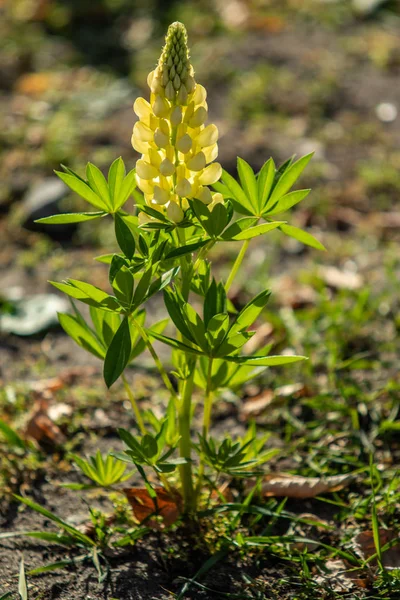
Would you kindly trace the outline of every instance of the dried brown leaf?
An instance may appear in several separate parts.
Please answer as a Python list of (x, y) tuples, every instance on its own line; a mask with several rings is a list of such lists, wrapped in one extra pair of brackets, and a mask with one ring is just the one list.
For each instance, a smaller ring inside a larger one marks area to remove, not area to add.
[[(176, 522), (180, 515), (182, 510), (182, 499), (180, 495), (176, 490), (169, 492), (161, 487), (154, 488), (157, 496), (156, 504), (145, 488), (124, 488), (124, 492), (131, 506), (136, 519), (141, 523), (152, 516), (160, 515), (163, 519), (164, 526), (169, 526)], [(155, 528), (159, 528), (159, 523), (151, 518), (146, 524)]]
[[(382, 560), (383, 566), (387, 569), (396, 569), (400, 568), (400, 537), (398, 532), (394, 532), (393, 530), (380, 528), (379, 531), (380, 547), (383, 548), (387, 543), (392, 543), (394, 544), (382, 553)], [(354, 539), (354, 548), (361, 558), (366, 560), (376, 554), (376, 549), (372, 530), (366, 530), (368, 531), (360, 532)], [(374, 559), (370, 561), (371, 565), (376, 566), (378, 560)]]
[(300, 499), (313, 498), (321, 494), (339, 491), (354, 481), (354, 475), (347, 475), (331, 476), (324, 478), (316, 478), (280, 473), (265, 475), (261, 488), (261, 495), (268, 497), (272, 496), (283, 497), (296, 498)]

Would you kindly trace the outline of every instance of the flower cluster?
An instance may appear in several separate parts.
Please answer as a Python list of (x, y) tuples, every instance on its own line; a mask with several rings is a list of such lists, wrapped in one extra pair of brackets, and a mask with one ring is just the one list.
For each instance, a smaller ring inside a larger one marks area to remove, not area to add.
[[(132, 144), (135, 150), (142, 154), (136, 165), (137, 184), (143, 193), (148, 206), (166, 214), (169, 219), (177, 223), (183, 220), (185, 211), (188, 207), (188, 198), (198, 198), (211, 209), (218, 203), (224, 201), (221, 194), (211, 192), (208, 186), (218, 181), (222, 173), (221, 164), (214, 162), (218, 154), (218, 128), (213, 124), (205, 125), (208, 115), (205, 88), (195, 82), (193, 69), (189, 60), (186, 31), (183, 24), (176, 22), (169, 27), (164, 48), (156, 69), (149, 74), (148, 81), (151, 92), (149, 102), (140, 97), (135, 101), (134, 111), (139, 118), (133, 127)], [(147, 217), (141, 212), (140, 218), (143, 222)]]

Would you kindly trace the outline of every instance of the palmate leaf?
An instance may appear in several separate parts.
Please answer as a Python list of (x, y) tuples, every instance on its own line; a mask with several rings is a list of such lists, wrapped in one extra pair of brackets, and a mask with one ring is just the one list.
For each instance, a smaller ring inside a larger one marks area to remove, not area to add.
[(126, 171), (124, 163), (121, 156), (113, 161), (109, 169), (108, 176), (108, 187), (111, 204), (114, 210), (118, 208), (118, 199), (119, 201), (121, 187), (126, 174)]
[(246, 194), (239, 184), (227, 171), (223, 170), (222, 181), (228, 190), (230, 198), (235, 201), (234, 206), (235, 210), (241, 214), (253, 215), (253, 209), (251, 204)]
[(263, 216), (271, 216), (274, 214), (285, 212), (295, 205), (301, 201), (310, 193), (311, 189), (306, 189), (302, 190), (299, 190), (286, 194), (279, 199), (276, 204), (267, 209)]
[(103, 210), (108, 212), (108, 207), (106, 203), (91, 189), (91, 187), (75, 174), (71, 174), (74, 172), (70, 171), (66, 173), (55, 171), (56, 175), (73, 191), (82, 197), (88, 202), (94, 206), (98, 209)]
[(258, 189), (258, 206), (259, 214), (263, 213), (271, 191), (274, 181), (276, 171), (276, 167), (274, 162), (271, 157), (263, 166), (260, 171), (258, 175), (257, 181)]
[(93, 164), (89, 162), (86, 168), (86, 176), (90, 186), (101, 199), (111, 212), (112, 208), (110, 199), (110, 195), (107, 182), (103, 174), (98, 167)]
[(314, 153), (311, 153), (301, 158), (286, 169), (276, 184), (265, 208), (272, 206), (283, 196), (285, 195), (297, 180), (311, 159)]

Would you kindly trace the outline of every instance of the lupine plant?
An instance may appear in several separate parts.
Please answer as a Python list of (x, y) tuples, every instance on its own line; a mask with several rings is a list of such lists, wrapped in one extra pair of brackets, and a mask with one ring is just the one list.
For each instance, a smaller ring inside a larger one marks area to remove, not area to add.
[[(120, 428), (119, 434), (126, 447), (125, 451), (103, 458), (99, 455), (87, 462), (77, 458), (76, 463), (95, 484), (105, 487), (127, 479), (123, 462), (137, 468), (154, 498), (154, 478), (163, 488), (183, 496), (184, 514), (193, 514), (210, 491), (210, 473), (236, 478), (258, 473), (268, 457), (253, 430), (245, 439), (217, 441), (210, 437), (213, 403), (222, 388), (236, 389), (267, 368), (303, 360), (304, 356), (270, 355), (271, 345), (248, 354), (246, 344), (255, 333), (250, 328), (260, 316), (270, 297), (270, 290), (262, 290), (238, 312), (229, 299), (229, 291), (252, 239), (276, 230), (315, 248), (324, 248), (314, 237), (282, 220), (274, 220), (275, 215), (282, 215), (307, 196), (310, 189), (290, 191), (311, 158), (311, 154), (294, 161), (293, 157), (277, 168), (271, 157), (256, 174), (245, 160), (237, 158), (238, 180), (227, 173), (216, 160), (218, 153), (218, 128), (208, 123), (207, 90), (196, 81), (189, 56), (185, 26), (177, 22), (170, 25), (158, 64), (148, 77), (149, 99), (137, 98), (133, 107), (138, 119), (133, 128), (132, 146), (141, 156), (132, 170), (127, 173), (122, 158), (117, 158), (110, 166), (107, 179), (97, 167), (89, 162), (84, 178), (65, 166), (57, 174), (68, 186), (97, 210), (89, 212), (58, 215), (40, 220), (46, 223), (74, 223), (112, 216), (119, 251), (95, 259), (109, 266), (110, 293), (86, 282), (70, 279), (53, 285), (72, 298), (72, 314), (60, 314), (60, 324), (75, 342), (104, 362), (104, 380), (109, 389), (120, 377), (134, 411), (139, 435)], [(164, 418), (158, 419), (152, 411), (142, 412), (125, 372), (145, 349), (149, 351), (170, 397)], [(214, 245), (241, 243), (241, 247), (226, 281), (216, 279), (209, 256)], [(162, 292), (168, 318), (149, 325), (145, 307), (147, 300)], [(203, 427), (199, 437), (192, 437), (194, 398), (202, 398)], [(172, 348), (172, 370), (162, 362), (154, 346), (155, 340)], [(76, 300), (90, 306), (90, 322), (81, 315)]]

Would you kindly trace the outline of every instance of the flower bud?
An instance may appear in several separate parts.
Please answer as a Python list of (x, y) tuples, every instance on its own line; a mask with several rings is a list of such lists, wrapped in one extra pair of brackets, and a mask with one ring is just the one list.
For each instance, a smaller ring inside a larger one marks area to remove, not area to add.
[(171, 113), (170, 120), (173, 127), (177, 126), (181, 123), (182, 119), (182, 108), (179, 106), (175, 106)]
[(165, 98), (162, 98), (159, 94), (158, 96), (157, 94), (154, 102), (152, 106), (153, 110), (154, 113), (156, 117), (164, 117), (168, 114), (169, 108), (168, 102), (167, 102)]
[(190, 119), (188, 123), (190, 127), (195, 128), (199, 127), (204, 124), (207, 119), (207, 111), (203, 106), (199, 106), (201, 107), (197, 108), (193, 115)]

